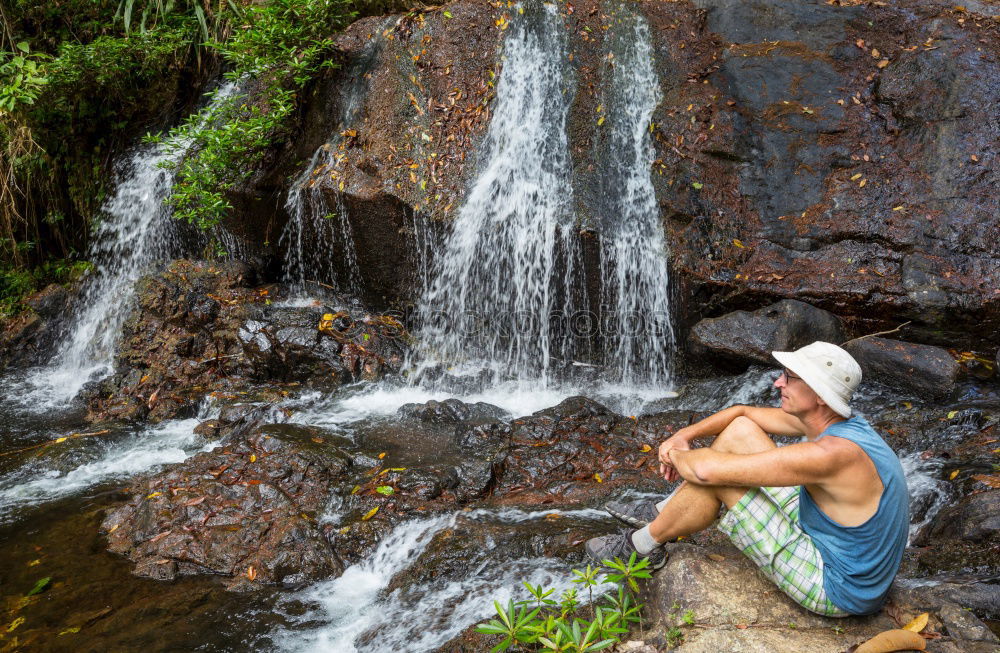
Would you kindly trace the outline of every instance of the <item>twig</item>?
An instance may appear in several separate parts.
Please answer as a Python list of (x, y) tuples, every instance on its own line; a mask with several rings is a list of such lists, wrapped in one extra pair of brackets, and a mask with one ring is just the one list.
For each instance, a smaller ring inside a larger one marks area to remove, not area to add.
[(907, 321), (895, 328), (890, 330), (877, 332), (858, 337), (842, 343), (842, 345), (848, 344), (848, 343), (867, 338), (894, 333), (900, 330), (904, 327), (910, 324), (913, 321)]
[(333, 290), (336, 292), (337, 290), (338, 289), (332, 286), (315, 280), (308, 280), (305, 282), (316, 284), (323, 287)]
[(67, 439), (103, 435), (109, 433), (111, 429), (105, 429), (100, 431), (85, 433), (75, 433), (38, 444), (16, 450), (0, 453), (0, 457), (11, 455), (63, 442)]

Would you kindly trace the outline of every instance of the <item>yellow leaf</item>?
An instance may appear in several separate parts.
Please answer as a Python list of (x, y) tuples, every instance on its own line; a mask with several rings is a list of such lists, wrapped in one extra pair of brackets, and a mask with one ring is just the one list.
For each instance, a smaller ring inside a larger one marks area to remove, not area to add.
[(647, 444), (643, 444), (640, 450), (645, 453), (646, 452), (650, 452), (651, 450), (651, 446)]
[(957, 469), (953, 471), (952, 471), (950, 475), (949, 476), (949, 480), (954, 480), (959, 474), (961, 470)]
[(545, 516), (545, 519), (549, 520), (556, 519), (560, 518), (562, 516), (558, 513), (550, 513)]
[(64, 436), (64, 437), (57, 438), (57, 439), (53, 441), (56, 443), (60, 443), (66, 441), (68, 438)]
[(253, 581), (257, 578), (258, 573), (254, 566), (250, 565), (246, 571), (246, 576), (248, 580)]
[(380, 459), (384, 459), (386, 455), (386, 452), (382, 452), (378, 454), (378, 458)]
[(921, 632), (927, 625), (929, 614), (925, 612), (916, 617), (903, 627), (903, 629), (917, 633)]
[(900, 211), (904, 209), (904, 206), (902, 205), (898, 206), (897, 206), (892, 209), (894, 211)]
[(605, 120), (605, 116), (601, 116), (597, 122), (598, 127), (599, 126), (603, 125), (603, 124)]
[(720, 562), (725, 560), (725, 556), (718, 554), (713, 554), (708, 554), (708, 558), (709, 558), (715, 561)]
[(877, 67), (881, 69), (885, 68), (889, 64), (889, 60), (887, 59), (883, 59), (877, 63)]
[(594, 473), (593, 478), (599, 483), (603, 483), (603, 479), (599, 473)]
[(855, 653), (888, 653), (893, 651), (910, 650), (916, 650), (921, 651), (925, 650), (925, 640), (918, 634), (904, 629), (894, 629), (880, 633), (862, 644), (856, 649)]
[(906, 409), (908, 409), (912, 408), (912, 406), (911, 402), (905, 401), (904, 400), (903, 405)]
[(17, 628), (25, 621), (25, 617), (19, 617), (11, 622), (6, 628), (6, 632), (11, 632)]
[(80, 631), (80, 626), (75, 626), (77, 627), (72, 627), (64, 630), (59, 633), (59, 636), (64, 636), (62, 635), (77, 633)]
[(366, 521), (372, 518), (379, 510), (379, 505), (373, 508), (362, 517), (362, 521)]
[(850, 178), (851, 181), (854, 181), (860, 178), (861, 178), (862, 174), (861, 173), (857, 173)]
[(251, 454), (250, 458), (250, 462), (252, 463), (256, 462), (257, 458), (256, 455), (252, 454)]
[(331, 323), (334, 319), (334, 315), (329, 313), (327, 313), (322, 316), (322, 320), (325, 321), (331, 321)]
[(956, 416), (958, 411), (950, 411), (947, 415), (947, 419), (952, 419)]
[(36, 559), (28, 563), (28, 566), (38, 566), (36, 565), (40, 564), (40, 559)]
[(738, 239), (733, 239), (733, 244), (739, 248), (745, 248), (744, 244)]
[(338, 529), (338, 533), (341, 534), (345, 534), (349, 532), (350, 530), (350, 525)]
[(866, 185), (867, 181), (866, 179), (862, 179), (859, 183), (859, 187), (862, 188)]
[(162, 493), (158, 491), (146, 495), (146, 499), (154, 498), (161, 495)]
[(110, 528), (108, 532), (109, 535), (119, 528), (120, 524), (116, 524)]
[(352, 489), (350, 493), (352, 495), (356, 494), (360, 491), (360, 487), (359, 485), (355, 485)]

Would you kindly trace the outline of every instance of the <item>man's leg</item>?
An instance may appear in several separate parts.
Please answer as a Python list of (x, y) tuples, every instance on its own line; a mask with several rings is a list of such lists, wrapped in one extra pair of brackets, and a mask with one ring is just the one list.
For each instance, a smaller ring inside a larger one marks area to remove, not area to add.
[[(655, 541), (661, 543), (700, 531), (710, 526), (717, 517), (721, 504), (731, 509), (742, 497), (748, 488), (696, 485), (684, 481), (660, 512), (656, 519), (649, 526), (649, 533)], [(715, 439), (710, 448), (729, 453), (752, 454), (775, 448), (774, 442), (755, 422), (745, 417), (736, 417)]]

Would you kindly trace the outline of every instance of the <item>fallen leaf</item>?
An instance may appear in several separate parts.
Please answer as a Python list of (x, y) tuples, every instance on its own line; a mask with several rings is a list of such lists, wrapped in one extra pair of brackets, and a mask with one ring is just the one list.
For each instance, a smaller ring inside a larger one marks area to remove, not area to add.
[(873, 48), (871, 51), (871, 54), (872, 58), (879, 58), (880, 54), (880, 53), (877, 49)]
[(904, 650), (915, 650), (922, 651), (926, 649), (925, 640), (918, 634), (908, 630), (900, 629), (893, 629), (881, 633), (863, 643), (857, 648), (855, 653), (887, 653)]
[(904, 206), (902, 205), (900, 205), (895, 207), (891, 210), (896, 211), (900, 211), (904, 210)]
[(394, 488), (390, 486), (379, 486), (374, 489), (377, 493), (388, 496), (394, 494)]
[(62, 636), (68, 634), (72, 634), (80, 632), (80, 626), (75, 626), (77, 627), (72, 627), (59, 632), (58, 636)]
[(929, 614), (925, 612), (916, 617), (904, 626), (903, 629), (916, 633), (920, 633), (927, 625)]
[(691, 184), (693, 188), (699, 190), (703, 188), (703, 184), (698, 182), (694, 182)]
[(957, 415), (958, 411), (950, 411), (947, 415), (947, 419), (952, 419)]
[(959, 474), (961, 470), (957, 469), (951, 472), (949, 476), (949, 480), (954, 480)]
[(45, 577), (38, 580), (31, 590), (25, 595), (29, 597), (34, 595), (39, 594), (44, 591), (48, 588), (51, 582), (51, 577)]
[(599, 483), (603, 483), (603, 480), (600, 474), (601, 473), (594, 473), (593, 478)]
[(67, 440), (69, 438), (65, 437), (60, 437), (53, 441), (56, 443), (61, 443)]
[(364, 515), (361, 520), (366, 521), (372, 518), (379, 510), (379, 506), (376, 506)]
[(246, 571), (246, 576), (248, 580), (253, 581), (257, 578), (258, 573), (254, 566), (250, 565)]
[(252, 453), (249, 459), (251, 463), (255, 463), (257, 459), (256, 455)]
[(736, 247), (741, 248), (741, 249), (746, 247), (745, 246), (739, 239), (733, 239), (733, 243)]
[(888, 59), (883, 59), (877, 63), (877, 67), (881, 69), (887, 67), (890, 63)]
[(1000, 489), (1000, 476), (996, 475), (985, 475), (982, 474), (978, 475), (973, 475), (972, 478), (973, 480), (984, 483), (990, 487)]
[(862, 174), (861, 173), (857, 173), (850, 178), (851, 181), (856, 181), (857, 179), (861, 178)]
[(866, 179), (862, 179), (859, 183), (859, 188), (863, 188), (866, 185), (867, 181)]
[(185, 507), (189, 507), (198, 505), (204, 502), (206, 498), (205, 495), (197, 498), (191, 499), (182, 504)]
[(14, 620), (5, 628), (6, 632), (11, 632), (20, 626), (25, 621), (25, 617), (19, 617)]
[(725, 556), (718, 554), (713, 554), (715, 553), (711, 554), (708, 554), (708, 558), (715, 561), (720, 562), (725, 560)]
[(651, 446), (647, 444), (643, 444), (640, 450), (645, 453), (646, 452), (650, 452), (651, 450)]
[(162, 495), (162, 492), (156, 491), (151, 493), (146, 496), (146, 499), (149, 499), (157, 497)]
[(380, 460), (385, 458), (386, 454), (386, 452), (382, 452), (378, 454), (378, 457)]

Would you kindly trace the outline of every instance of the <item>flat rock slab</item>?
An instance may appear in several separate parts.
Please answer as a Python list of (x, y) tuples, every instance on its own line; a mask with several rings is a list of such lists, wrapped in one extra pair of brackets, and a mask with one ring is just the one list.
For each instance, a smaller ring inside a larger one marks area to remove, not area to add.
[(945, 348), (875, 337), (852, 340), (844, 345), (845, 349), (855, 357), (862, 368), (865, 381), (877, 381), (894, 387), (911, 391), (924, 398), (929, 397), (938, 398), (948, 396), (953, 390), (960, 371), (960, 366)]
[[(772, 653), (776, 651), (809, 651), (813, 653), (840, 653), (882, 631), (900, 627), (886, 611), (868, 617), (826, 618), (807, 611), (796, 604), (760, 573), (748, 559), (731, 546), (703, 547), (685, 544), (668, 545), (669, 558), (666, 566), (654, 575), (643, 590), (646, 613), (654, 624), (645, 637), (648, 642), (677, 625), (685, 637), (675, 650), (687, 653), (716, 653), (720, 651), (751, 653)], [(894, 590), (890, 600), (901, 617), (908, 618), (925, 611), (931, 611), (928, 629), (943, 633), (941, 639), (928, 641), (928, 651), (1000, 650), (991, 632), (971, 613), (939, 596), (924, 601), (920, 589)], [(695, 623), (685, 624), (682, 616), (689, 611)]]

